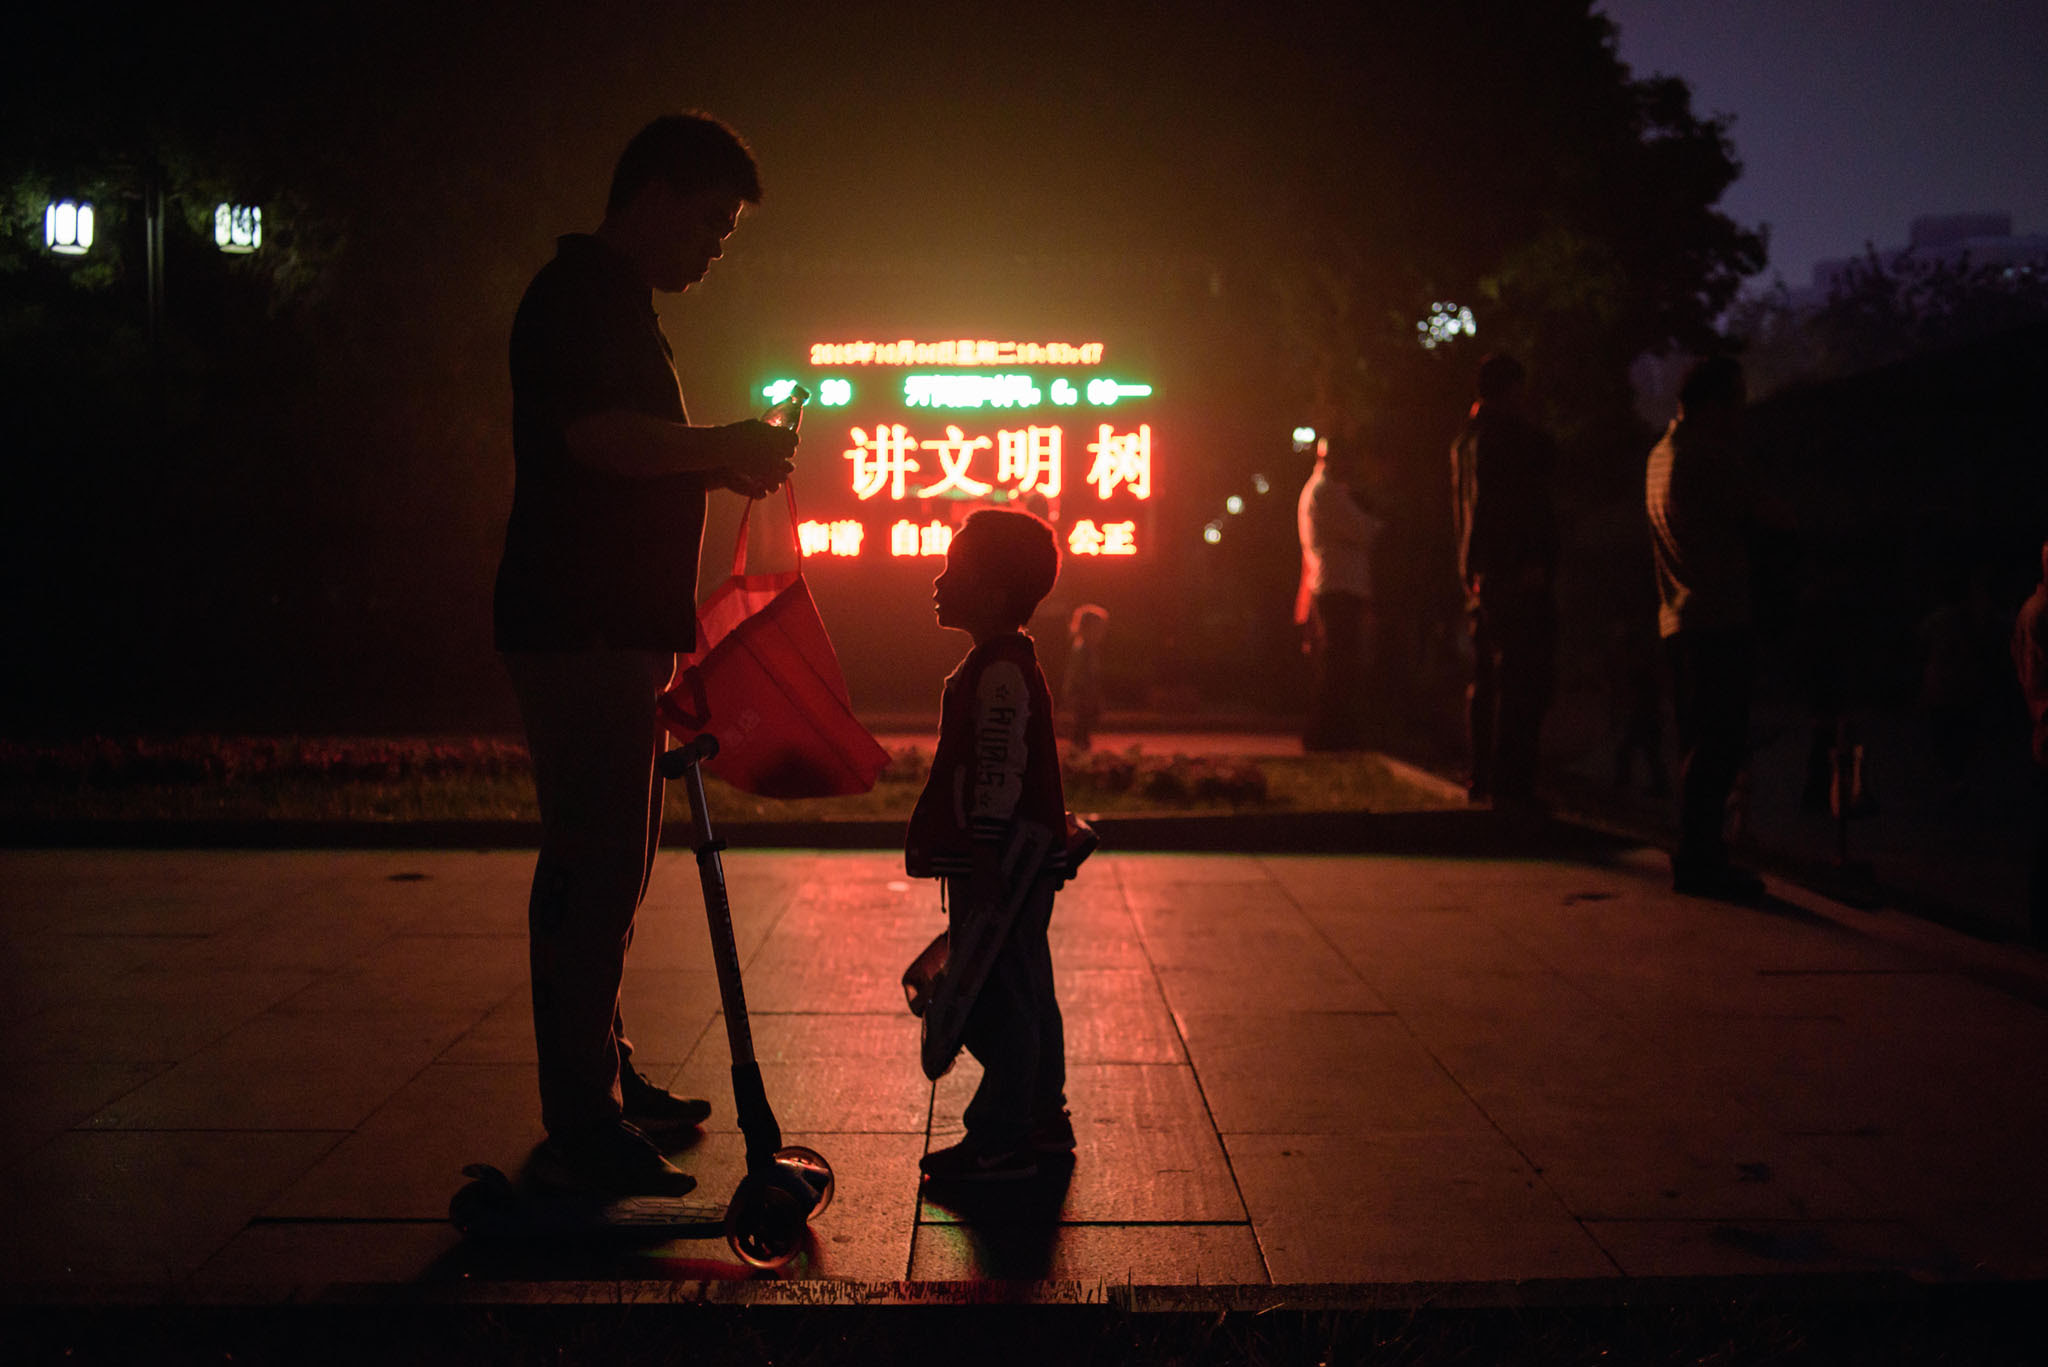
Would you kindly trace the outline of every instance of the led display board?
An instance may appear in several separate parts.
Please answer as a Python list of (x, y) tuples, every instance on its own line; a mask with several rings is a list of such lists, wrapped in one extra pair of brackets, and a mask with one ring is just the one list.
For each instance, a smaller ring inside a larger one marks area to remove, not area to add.
[(798, 530), (804, 554), (825, 563), (942, 558), (958, 525), (977, 507), (1015, 505), (1051, 520), (1069, 556), (1110, 563), (1144, 560), (1151, 549), (1155, 461), (1165, 447), (1153, 420), (1154, 388), (1141, 377), (1119, 369), (1102, 341), (950, 339), (819, 340), (804, 351), (807, 362), (759, 385), (756, 405), (777, 403), (799, 381), (816, 396), (804, 420), (797, 482), (804, 518)]

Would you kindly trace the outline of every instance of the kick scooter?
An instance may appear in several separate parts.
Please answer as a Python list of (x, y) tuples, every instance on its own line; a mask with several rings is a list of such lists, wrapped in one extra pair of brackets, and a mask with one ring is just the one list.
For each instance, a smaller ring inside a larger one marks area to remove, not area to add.
[(747, 1171), (726, 1207), (685, 1197), (638, 1197), (613, 1200), (563, 1193), (521, 1191), (497, 1168), (474, 1163), (463, 1170), (472, 1179), (451, 1200), (450, 1219), (466, 1235), (482, 1238), (584, 1238), (647, 1242), (724, 1236), (737, 1256), (754, 1267), (775, 1268), (786, 1264), (802, 1248), (808, 1223), (830, 1205), (835, 1181), (828, 1161), (808, 1147), (784, 1145), (755, 1058), (720, 853), (726, 844), (712, 835), (700, 766), (718, 753), (716, 737), (705, 732), (659, 758), (658, 767), (664, 778), (683, 778), (692, 815), (693, 838), (729, 1043), (736, 1114), (747, 1145)]

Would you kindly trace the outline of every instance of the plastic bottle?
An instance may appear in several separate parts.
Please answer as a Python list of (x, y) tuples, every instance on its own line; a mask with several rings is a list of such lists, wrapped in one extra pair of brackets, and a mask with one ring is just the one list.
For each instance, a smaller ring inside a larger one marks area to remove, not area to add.
[(765, 411), (761, 420), (769, 425), (784, 428), (794, 433), (799, 429), (804, 406), (811, 399), (810, 391), (801, 384), (793, 384), (786, 398)]

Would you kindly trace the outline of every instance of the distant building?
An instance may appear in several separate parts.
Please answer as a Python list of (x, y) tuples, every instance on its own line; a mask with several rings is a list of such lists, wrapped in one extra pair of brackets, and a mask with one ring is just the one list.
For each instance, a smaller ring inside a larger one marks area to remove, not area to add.
[[(1923, 215), (1910, 221), (1907, 244), (1819, 262), (1814, 266), (1810, 286), (1777, 286), (1792, 319), (1805, 319), (1821, 311), (1835, 291), (1849, 284), (1854, 272), (1867, 267), (1872, 258), (1893, 275), (1913, 275), (1941, 266), (1956, 267), (1967, 262), (1971, 267), (2048, 274), (2048, 233), (2014, 235), (2012, 214), (2000, 211)], [(1637, 358), (1630, 370), (1637, 414), (1655, 427), (1667, 422), (1675, 412), (1679, 387), (1694, 358), (1684, 353), (1650, 353)], [(1769, 393), (1787, 378), (1787, 371), (1772, 368), (1767, 344), (1750, 353), (1752, 398)]]
[[(2048, 270), (2048, 234), (2014, 235), (2011, 213), (1983, 212), (1920, 216), (1911, 221), (1907, 246), (1875, 250), (1876, 260), (1894, 274), (1923, 271), (1939, 265), (1954, 266), (1964, 264), (2008, 270)], [(1836, 290), (1847, 283), (1854, 271), (1868, 264), (1870, 253), (1855, 256), (1822, 260), (1814, 265), (1810, 288), (1791, 291), (1794, 306), (1817, 306), (1825, 303)]]

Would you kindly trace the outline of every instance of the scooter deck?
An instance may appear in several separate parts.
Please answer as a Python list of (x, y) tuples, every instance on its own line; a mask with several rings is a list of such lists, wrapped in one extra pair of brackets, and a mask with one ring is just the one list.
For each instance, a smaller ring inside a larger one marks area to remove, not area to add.
[(499, 1169), (475, 1164), (464, 1171), (474, 1179), (457, 1192), (450, 1205), (450, 1220), (466, 1235), (485, 1238), (610, 1238), (645, 1241), (666, 1239), (722, 1237), (726, 1230), (726, 1206), (689, 1197), (638, 1197), (610, 1199), (564, 1192), (520, 1190)]

